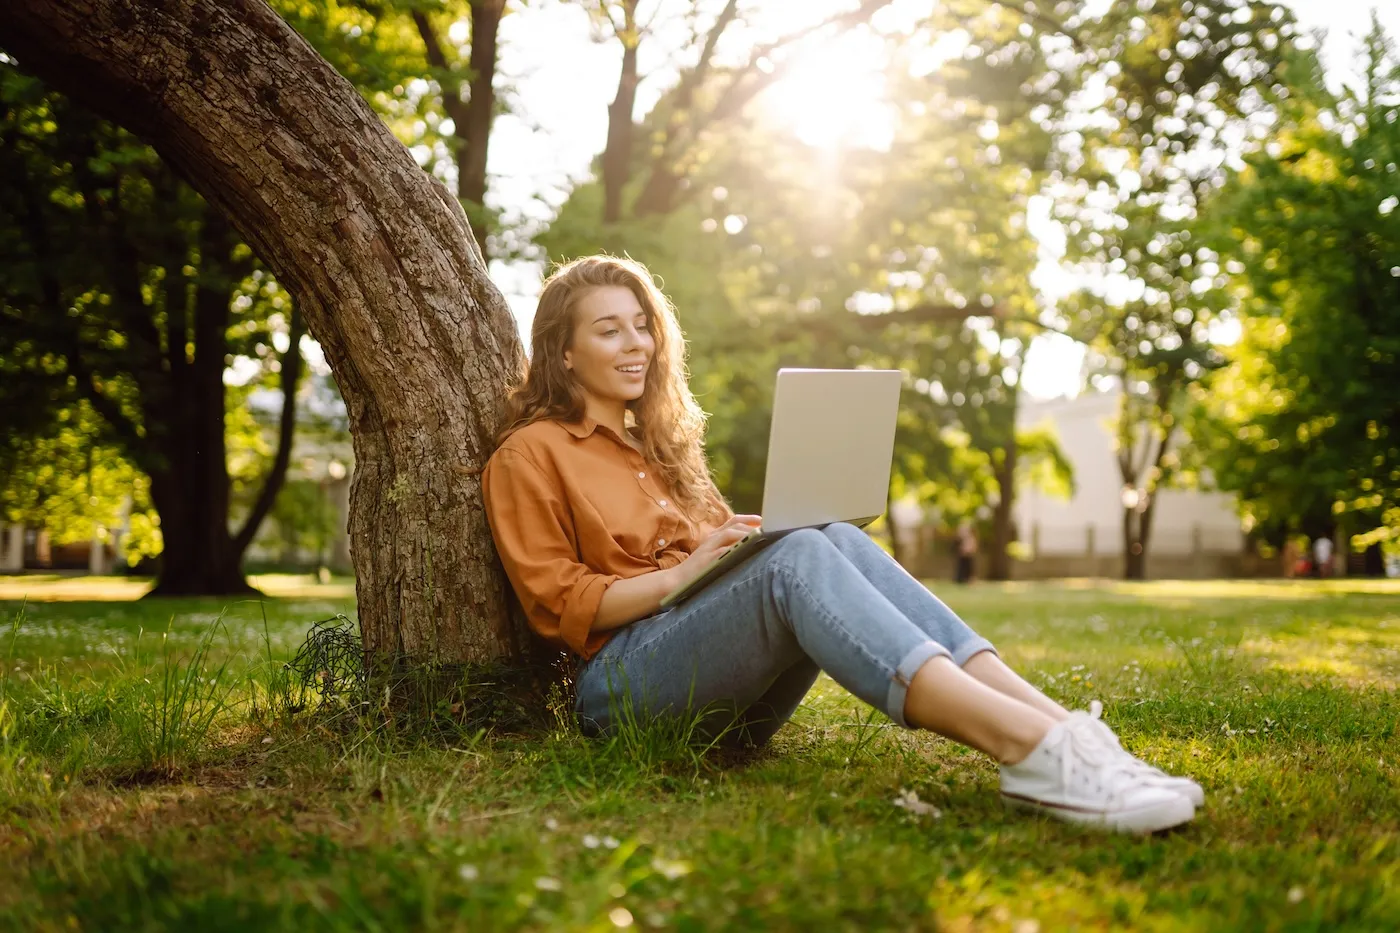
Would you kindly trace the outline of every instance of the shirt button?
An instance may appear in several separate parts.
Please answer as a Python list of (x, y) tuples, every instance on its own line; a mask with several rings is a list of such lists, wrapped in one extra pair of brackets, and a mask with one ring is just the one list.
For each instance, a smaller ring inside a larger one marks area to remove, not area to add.
[(658, 540), (658, 544), (662, 546), (666, 546), (666, 539), (663, 538)]
[(660, 500), (659, 505), (664, 508), (668, 506), (667, 500), (662, 499), (664, 500)]
[(644, 479), (646, 475), (645, 472), (639, 472), (637, 477)]

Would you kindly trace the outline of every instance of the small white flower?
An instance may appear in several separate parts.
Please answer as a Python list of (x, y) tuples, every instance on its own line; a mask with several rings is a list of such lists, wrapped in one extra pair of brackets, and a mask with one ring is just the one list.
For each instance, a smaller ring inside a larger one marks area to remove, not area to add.
[(462, 864), (458, 870), (459, 877), (465, 881), (476, 881), (479, 877), (479, 871), (476, 865), (470, 864)]
[(914, 791), (903, 789), (893, 802), (894, 806), (901, 808), (917, 816), (930, 816), (935, 819), (941, 818), (941, 812), (933, 805), (920, 799)]
[(552, 832), (557, 830), (559, 825), (556, 819), (551, 817), (544, 820), (544, 825), (546, 829)]
[(1304, 898), (1304, 889), (1300, 886), (1294, 886), (1287, 892), (1287, 899), (1290, 904), (1297, 904)]
[(560, 880), (552, 877), (543, 876), (535, 879), (534, 884), (535, 888), (541, 891), (558, 892), (562, 890), (562, 884)]
[(618, 840), (611, 836), (605, 836), (602, 841), (605, 848), (612, 849), (616, 849), (620, 844)]
[(631, 926), (633, 922), (633, 915), (625, 908), (620, 906), (612, 909), (608, 915), (611, 922), (618, 928), (625, 928)]
[(596, 849), (600, 844), (600, 840), (596, 835), (590, 834), (585, 834), (582, 839), (582, 844), (589, 849)]
[(657, 857), (652, 860), (651, 865), (652, 869), (667, 879), (673, 881), (691, 872), (691, 867), (689, 863), (679, 860), (673, 860)]

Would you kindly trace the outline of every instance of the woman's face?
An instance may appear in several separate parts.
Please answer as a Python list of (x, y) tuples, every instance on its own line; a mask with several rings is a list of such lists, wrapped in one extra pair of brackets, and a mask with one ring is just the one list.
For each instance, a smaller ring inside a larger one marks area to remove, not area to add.
[(655, 351), (655, 342), (650, 330), (648, 316), (631, 290), (622, 286), (600, 286), (585, 293), (575, 304), (573, 337), (570, 348), (564, 351), (565, 364), (587, 394), (604, 401), (629, 402), (641, 397), (645, 387), (647, 372)]

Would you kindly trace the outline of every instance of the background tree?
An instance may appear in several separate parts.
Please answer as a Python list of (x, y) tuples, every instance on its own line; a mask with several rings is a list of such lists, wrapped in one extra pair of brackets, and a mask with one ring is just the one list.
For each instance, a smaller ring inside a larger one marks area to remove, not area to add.
[(1098, 283), (1062, 304), (1072, 334), (1090, 346), (1096, 384), (1117, 385), (1123, 394), (1116, 432), (1122, 491), (1125, 577), (1144, 578), (1158, 489), (1170, 484), (1180, 467), (1181, 421), (1189, 387), (1219, 362), (1209, 328), (1230, 305), (1217, 253), (1197, 234), (1193, 218), (1223, 181), (1227, 153), (1257, 141), (1267, 132), (1266, 105), (1256, 88), (1269, 84), (1295, 33), (1291, 15), (1282, 5), (1254, 0), (1186, 0), (1180, 3), (1143, 2), (1114, 4), (1101, 18), (1076, 20), (1082, 52), (1068, 61), (1082, 88), (1061, 126), (1057, 216), (1065, 223), (1069, 259)]
[(292, 296), (325, 353), (347, 404), (356, 457), (350, 519), (361, 629), (370, 655), (463, 662), (518, 656), (524, 648), (523, 630), (509, 610), (474, 474), (491, 450), (502, 387), (520, 371), (522, 356), (514, 322), (489, 279), (460, 203), (424, 173), (355, 89), (270, 9), (256, 0), (130, 3), (125, 0), (93, 0), (63, 6), (23, 0), (0, 11), (0, 42), (22, 65), (145, 138), (239, 229)]
[(455, 191), (468, 215), (479, 248), (487, 256), (494, 216), (485, 204), (488, 184), (487, 164), (492, 126), (501, 101), (496, 88), (500, 25), (508, 10), (507, 0), (353, 0), (342, 2), (294, 3), (277, 1), (271, 5), (339, 71), (362, 91), (428, 171), (437, 175)]
[[(226, 445), (225, 367), (231, 354), (270, 355), (269, 302), (283, 302), (274, 282), (252, 282), (253, 257), (225, 221), (178, 179), (150, 148), (5, 63), (0, 65), (0, 158), (6, 183), (0, 189), (4, 261), (0, 261), (0, 353), (14, 360), (16, 371), (0, 391), (5, 407), (36, 423), (13, 429), (14, 440), (45, 438), (38, 425), (62, 423), (58, 412), (78, 413), (91, 449), (118, 455), (146, 475), (164, 546), (154, 595), (233, 593), (248, 590), (240, 568), (241, 558), (284, 481), (291, 446), (302, 327), (293, 308), (285, 308), (291, 342), (278, 362), (284, 399), (277, 449), (241, 527), (229, 530), (231, 484)], [(21, 470), (7, 476), (7, 498), (30, 496)]]
[(1241, 340), (1228, 350), (1229, 363), (1195, 396), (1210, 428), (1208, 464), (1221, 487), (1236, 492), (1256, 532), (1277, 544), (1290, 532), (1330, 536), (1338, 523), (1358, 549), (1374, 548), (1370, 570), (1379, 572), (1379, 546), (1400, 541), (1400, 399), (1395, 391), (1400, 365), (1400, 150), (1400, 65), (1392, 43), (1375, 20), (1361, 48), (1361, 79), (1335, 93), (1328, 89), (1315, 52), (1295, 52), (1273, 96), (1281, 129), (1270, 146), (1233, 177), (1210, 218), (1245, 315)]

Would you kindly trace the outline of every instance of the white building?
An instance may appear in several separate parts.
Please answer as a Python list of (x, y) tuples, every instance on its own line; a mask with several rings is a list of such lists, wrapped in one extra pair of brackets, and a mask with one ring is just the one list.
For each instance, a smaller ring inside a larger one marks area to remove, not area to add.
[[(1032, 558), (1018, 567), (1017, 576), (1121, 576), (1123, 548), (1123, 484), (1115, 448), (1115, 429), (1120, 397), (1118, 392), (1090, 391), (1073, 398), (1022, 401), (1018, 416), (1020, 427), (1031, 428), (1049, 423), (1074, 470), (1075, 492), (1070, 500), (1059, 499), (1032, 489), (1020, 489), (1014, 512), (1020, 542), (1031, 550)], [(1232, 576), (1252, 572), (1242, 564), (1246, 541), (1232, 495), (1179, 488), (1160, 490), (1148, 542), (1148, 574), (1152, 577)]]

